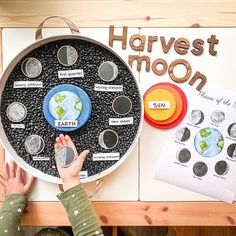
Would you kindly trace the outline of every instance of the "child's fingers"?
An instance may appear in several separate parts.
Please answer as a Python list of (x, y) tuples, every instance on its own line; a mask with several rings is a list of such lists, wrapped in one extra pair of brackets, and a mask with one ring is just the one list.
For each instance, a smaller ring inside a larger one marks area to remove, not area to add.
[(4, 179), (2, 175), (0, 175), (0, 183), (5, 186), (7, 185), (7, 181)]
[(56, 143), (59, 145), (62, 145), (60, 137), (58, 136), (56, 139)]
[(9, 166), (7, 162), (4, 162), (3, 171), (3, 176), (5, 179), (9, 179), (10, 175), (9, 174)]
[(17, 178), (21, 178), (22, 176), (22, 172), (21, 174), (22, 170), (21, 167), (18, 165), (17, 164), (16, 171), (16, 176)]
[(87, 157), (89, 153), (89, 150), (86, 150), (82, 152), (76, 159), (75, 166), (76, 164), (77, 168), (81, 168), (79, 167), (83, 166), (84, 161)]
[(67, 140), (66, 140), (64, 135), (62, 134), (59, 135), (62, 145), (63, 144), (64, 145), (68, 145), (67, 142)]
[(34, 176), (30, 176), (28, 180), (27, 181), (27, 182), (24, 187), (26, 192), (28, 193), (33, 185), (35, 181), (36, 178)]
[(66, 135), (65, 138), (67, 142), (68, 145), (73, 146), (74, 146), (74, 144), (70, 137), (71, 136)]
[(74, 143), (68, 135), (66, 135), (65, 138), (67, 142), (67, 145), (71, 146), (74, 150), (76, 154), (77, 157), (78, 153), (76, 147)]
[(55, 143), (54, 147), (55, 153), (59, 148), (59, 144), (57, 143)]
[(57, 146), (58, 144), (58, 149), (63, 145), (59, 137), (57, 137), (56, 140)]
[(15, 162), (13, 161), (11, 161), (10, 166), (10, 178), (15, 178)]
[(21, 169), (21, 178), (24, 182), (25, 175), (25, 171)]
[(77, 160), (81, 160), (84, 161), (89, 153), (91, 151), (87, 150), (84, 150), (77, 158)]

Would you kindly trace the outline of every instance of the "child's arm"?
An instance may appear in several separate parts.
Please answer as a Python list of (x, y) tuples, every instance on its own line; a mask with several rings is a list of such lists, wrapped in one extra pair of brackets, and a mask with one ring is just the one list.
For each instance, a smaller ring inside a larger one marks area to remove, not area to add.
[[(69, 219), (71, 223), (74, 235), (75, 236), (102, 236), (103, 233), (100, 227), (93, 208), (91, 202), (90, 202), (86, 193), (79, 182), (79, 178), (80, 170), (82, 169), (83, 163), (87, 156), (90, 151), (86, 150), (81, 153), (80, 155), (76, 152), (76, 156), (75, 160), (71, 166), (65, 168), (58, 165), (57, 167), (61, 178), (63, 182), (63, 187), (65, 192), (58, 195), (59, 200), (60, 199), (67, 211)], [(76, 149), (72, 141), (69, 136), (65, 136), (61, 134), (56, 140), (55, 151), (56, 151), (63, 145), (68, 145), (72, 147), (76, 151)]]
[(71, 188), (58, 196), (59, 199), (63, 204), (66, 209), (70, 221), (73, 229), (74, 236), (90, 236), (103, 235), (102, 231), (99, 225), (92, 205), (88, 198), (88, 197), (82, 186), (82, 184), (75, 185), (77, 186)]
[(19, 235), (21, 227), (21, 217), (23, 210), (24, 210), (27, 203), (27, 197), (24, 195), (14, 194), (10, 194), (6, 196), (6, 197), (3, 204), (2, 209), (0, 213), (0, 235), (13, 236)]
[(3, 204), (2, 209), (0, 213), (0, 235), (9, 236), (18, 236), (20, 232), (21, 220), (21, 216), (26, 206), (27, 202), (27, 198), (26, 196), (32, 186), (34, 181), (34, 177), (30, 177), (27, 183), (24, 182), (24, 173), (20, 167), (13, 162), (12, 161), (9, 168), (8, 163), (4, 163), (3, 173), (0, 177), (0, 182), (4, 185), (6, 193), (7, 194)]

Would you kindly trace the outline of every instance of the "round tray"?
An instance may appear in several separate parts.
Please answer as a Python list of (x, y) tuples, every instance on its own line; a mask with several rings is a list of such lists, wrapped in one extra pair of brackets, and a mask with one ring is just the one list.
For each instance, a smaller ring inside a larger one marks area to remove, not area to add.
[[(81, 179), (82, 182), (88, 182), (101, 178), (114, 170), (124, 161), (131, 151), (135, 144), (138, 138), (143, 120), (143, 104), (141, 95), (133, 74), (129, 67), (120, 56), (109, 47), (102, 44), (92, 39), (79, 35), (64, 35), (51, 37), (37, 41), (18, 54), (11, 62), (2, 75), (0, 83), (1, 112), (0, 133), (0, 137), (4, 146), (13, 158), (23, 169), (40, 178), (47, 181), (57, 183), (61, 183), (56, 167), (54, 149), (55, 138), (61, 133), (68, 134), (75, 143), (78, 150), (90, 149), (90, 153), (84, 164), (83, 168), (89, 175), (85, 178)], [(87, 93), (91, 101), (92, 107), (91, 115), (86, 124), (79, 129), (70, 132), (60, 131), (51, 126), (44, 117), (43, 108), (44, 99), (50, 90), (61, 84), (70, 84), (79, 87)], [(25, 124), (25, 129), (10, 128), (13, 122), (8, 119), (6, 112), (8, 106), (13, 102), (21, 102), (27, 107), (27, 117), (19, 124)], [(34, 161), (33, 156), (26, 151), (24, 144), (27, 137), (32, 134), (36, 134), (43, 138), (45, 145), (44, 151), (38, 155), (42, 157), (49, 157), (49, 161)], [(65, 45), (69, 45), (75, 48), (78, 53), (78, 58), (76, 63), (68, 67), (63, 65), (58, 61), (57, 54), (58, 50)], [(36, 58), (42, 63), (42, 70), (40, 75), (35, 78), (27, 78), (21, 69), (21, 65), (24, 60), (31, 57)], [(101, 79), (98, 74), (98, 67), (105, 61), (112, 61), (118, 68), (118, 74), (116, 79), (110, 82), (106, 82)], [(99, 134), (105, 129), (110, 129), (118, 133), (119, 141), (116, 147), (108, 150), (101, 147), (99, 143)], [(112, 108), (112, 103), (115, 98), (122, 95), (126, 96), (132, 101), (132, 109), (127, 115), (119, 115), (114, 112)], [(93, 154), (98, 153), (109, 153), (113, 152), (120, 153), (120, 159), (115, 161), (92, 161)], [(58, 71), (74, 69), (83, 69), (84, 73), (84, 78), (58, 78)], [(123, 92), (103, 92), (94, 90), (95, 84), (123, 85)], [(13, 88), (14, 81), (39, 81), (43, 82), (43, 88)], [(122, 118), (133, 117), (133, 125), (109, 126), (109, 118)]]

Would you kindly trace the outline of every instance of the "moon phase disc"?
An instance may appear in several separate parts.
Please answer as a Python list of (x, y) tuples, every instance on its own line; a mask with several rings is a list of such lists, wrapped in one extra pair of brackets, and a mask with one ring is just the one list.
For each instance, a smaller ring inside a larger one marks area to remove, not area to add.
[(118, 69), (115, 63), (114, 63), (110, 61), (105, 61), (107, 62), (103, 62), (99, 67), (98, 72), (99, 77), (104, 81), (107, 82), (113, 81), (117, 77), (118, 73)]
[(180, 150), (177, 152), (177, 158), (180, 163), (187, 163), (191, 158), (191, 152), (186, 148), (184, 148)]
[(102, 147), (106, 149), (111, 149), (115, 147), (117, 145), (118, 141), (118, 137), (117, 133), (112, 130), (108, 129), (109, 130), (104, 130), (104, 131), (100, 133), (99, 138), (99, 143), (101, 146)]
[(225, 119), (225, 114), (224, 112), (219, 110), (216, 110), (212, 112), (211, 117), (212, 122), (216, 123), (217, 124), (222, 123)]
[(7, 108), (7, 109), (6, 113), (8, 118), (13, 122), (19, 122), (24, 120), (27, 115), (27, 110), (25, 106), (25, 105), (19, 102), (14, 102), (10, 104)]
[(78, 54), (75, 48), (71, 46), (67, 45), (65, 45), (61, 47), (58, 51), (57, 56), (58, 60), (62, 65), (66, 66), (70, 66), (74, 64), (76, 63), (74, 62), (76, 62), (78, 58)]
[(75, 153), (72, 147), (64, 145), (65, 146), (63, 146), (57, 151), (55, 156), (56, 160), (56, 161), (59, 165), (63, 167), (67, 167), (71, 165), (73, 162), (75, 158)]
[(191, 124), (196, 125), (198, 125), (203, 122), (204, 118), (204, 115), (202, 111), (198, 110), (192, 110), (189, 116), (189, 121), (190, 119)]
[(199, 177), (202, 177), (206, 175), (208, 171), (208, 169), (207, 165), (203, 162), (198, 162), (194, 164), (193, 169), (194, 174)]
[(176, 137), (179, 141), (183, 142), (187, 141), (190, 137), (191, 135), (190, 130), (186, 127), (181, 127), (183, 128), (179, 128), (176, 132)]
[(37, 59), (32, 57), (25, 59), (21, 65), (21, 69), (24, 75), (30, 78), (35, 78), (41, 74), (42, 70), (42, 66), (41, 62)]
[(132, 103), (130, 99), (126, 96), (119, 96), (115, 98), (112, 104), (113, 110), (116, 113), (120, 115), (125, 115), (129, 113), (131, 111), (132, 107)]
[(44, 141), (41, 136), (37, 135), (31, 135), (27, 137), (27, 140), (26, 138), (24, 145), (25, 143), (25, 149), (26, 149), (28, 153), (33, 154), (38, 154), (42, 152), (44, 148), (45, 144)]
[(215, 172), (219, 175), (224, 175), (228, 173), (229, 169), (229, 167), (226, 161), (220, 161), (216, 163), (215, 168)]
[(231, 124), (228, 128), (228, 133), (232, 138), (236, 138), (236, 123)]
[(227, 152), (228, 156), (234, 159), (236, 159), (236, 143), (232, 143), (234, 144), (230, 144), (227, 149)]

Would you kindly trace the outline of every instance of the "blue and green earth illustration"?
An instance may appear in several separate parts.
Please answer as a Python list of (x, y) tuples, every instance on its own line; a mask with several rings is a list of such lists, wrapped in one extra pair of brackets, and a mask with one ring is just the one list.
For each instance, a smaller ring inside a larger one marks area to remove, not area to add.
[(218, 155), (222, 150), (224, 146), (224, 140), (222, 135), (217, 129), (213, 128), (203, 128), (197, 133), (194, 140), (194, 144), (195, 148), (199, 154), (205, 157), (212, 157)]
[(79, 97), (74, 93), (70, 91), (62, 91), (57, 93), (50, 99), (49, 104), (49, 110), (51, 114), (54, 118), (56, 120), (76, 120), (79, 116), (82, 110), (82, 104)]

